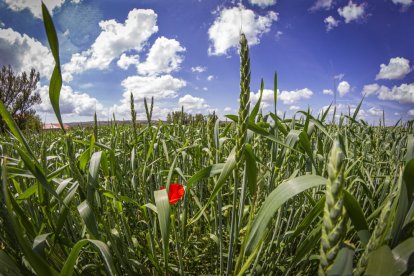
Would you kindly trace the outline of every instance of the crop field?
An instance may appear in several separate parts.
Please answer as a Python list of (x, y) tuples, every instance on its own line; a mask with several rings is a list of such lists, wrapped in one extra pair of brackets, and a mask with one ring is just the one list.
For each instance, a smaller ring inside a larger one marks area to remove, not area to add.
[[(277, 92), (274, 99), (274, 111), (263, 115), (259, 101), (253, 105), (250, 101), (250, 58), (246, 38), (240, 34), (240, 106), (238, 114), (227, 115), (228, 122), (219, 121), (213, 114), (200, 121), (170, 123), (152, 120), (152, 110), (157, 101), (145, 100), (146, 124), (137, 122), (134, 102), (131, 98), (131, 123), (119, 124), (113, 119), (108, 126), (100, 126), (96, 119), (94, 127), (33, 133), (20, 131), (0, 101), (0, 114), (10, 130), (0, 136), (1, 191), (0, 212), (0, 275), (323, 275), (412, 275), (414, 271), (414, 146), (413, 121), (399, 122), (395, 126), (371, 125), (357, 118), (360, 104), (353, 113), (337, 114), (334, 104), (321, 114), (312, 114), (311, 110), (298, 111), (296, 118), (284, 118), (277, 115)], [(43, 16), (50, 46), (56, 63), (50, 86), (50, 99), (59, 123), (63, 125), (59, 109), (59, 94), (62, 83), (56, 33), (47, 9), (43, 5)], [(277, 91), (277, 77), (275, 73), (274, 87)]]

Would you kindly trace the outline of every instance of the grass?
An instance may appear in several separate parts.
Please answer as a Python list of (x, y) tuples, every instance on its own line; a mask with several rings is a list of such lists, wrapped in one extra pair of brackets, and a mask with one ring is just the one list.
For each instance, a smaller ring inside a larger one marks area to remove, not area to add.
[[(132, 125), (118, 125), (114, 119), (110, 125), (91, 129), (76, 128), (66, 131), (22, 134), (0, 102), (0, 114), (10, 128), (10, 134), (0, 136), (1, 175), (0, 238), (0, 274), (23, 275), (87, 275), (91, 274), (124, 275), (315, 275), (377, 275), (384, 272), (388, 275), (408, 275), (414, 268), (410, 260), (414, 253), (414, 148), (413, 121), (398, 124), (392, 127), (372, 126), (356, 118), (359, 108), (352, 114), (341, 114), (339, 120), (327, 110), (315, 117), (308, 111), (298, 111), (298, 119), (277, 117), (277, 93), (274, 98), (274, 112), (262, 113), (259, 102), (251, 108), (249, 100), (250, 71), (247, 40), (241, 35), (241, 84), (240, 109), (238, 115), (228, 115), (231, 123), (221, 124), (214, 115), (201, 122), (185, 124), (152, 123), (153, 100), (144, 103), (149, 124), (137, 126), (134, 101), (131, 96)], [(60, 124), (59, 99), (61, 81), (57, 39), (47, 9), (43, 8), (46, 29), (56, 63), (50, 86), (51, 101)], [(170, 183), (182, 183), (186, 188), (186, 195), (175, 205), (169, 205), (167, 191)], [(274, 91), (277, 91), (277, 78), (275, 74)]]

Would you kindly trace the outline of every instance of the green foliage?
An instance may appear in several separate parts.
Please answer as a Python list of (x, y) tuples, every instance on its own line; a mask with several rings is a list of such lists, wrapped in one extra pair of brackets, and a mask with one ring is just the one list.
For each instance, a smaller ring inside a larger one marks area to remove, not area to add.
[[(39, 73), (32, 69), (28, 75), (25, 71), (19, 75), (16, 75), (11, 66), (3, 66), (0, 71), (0, 100), (16, 123), (21, 130), (30, 130), (39, 131), (41, 128), (41, 120), (35, 113), (33, 106), (41, 103), (40, 94), (35, 91), (40, 77)], [(0, 117), (0, 133), (4, 132), (6, 125), (4, 117)]]

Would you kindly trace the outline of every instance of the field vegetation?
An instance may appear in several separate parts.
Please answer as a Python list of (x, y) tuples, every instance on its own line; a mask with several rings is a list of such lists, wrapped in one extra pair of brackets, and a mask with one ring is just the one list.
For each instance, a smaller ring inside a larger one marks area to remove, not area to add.
[[(414, 271), (414, 148), (413, 121), (399, 122), (393, 126), (385, 126), (384, 119), (377, 127), (357, 118), (361, 103), (353, 113), (337, 114), (334, 106), (315, 116), (308, 110), (297, 112), (296, 118), (282, 118), (277, 115), (277, 75), (274, 79), (274, 111), (265, 114), (260, 110), (261, 99), (253, 106), (250, 101), (250, 61), (246, 37), (240, 35), (240, 107), (237, 115), (227, 115), (228, 123), (221, 122), (214, 116), (184, 122), (177, 113), (171, 122), (152, 121), (153, 100), (145, 100), (146, 124), (138, 125), (133, 97), (131, 96), (131, 124), (117, 124), (114, 119), (109, 126), (96, 127), (90, 129), (78, 128), (56, 132), (22, 133), (1, 101), (0, 114), (9, 130), (0, 137), (1, 178), (0, 235), (0, 274), (9, 275), (303, 275), (408, 275)], [(59, 95), (62, 84), (57, 37), (48, 10), (43, 5), (43, 15), (50, 46), (56, 62), (50, 85), (50, 99), (59, 123), (63, 126), (59, 108)]]

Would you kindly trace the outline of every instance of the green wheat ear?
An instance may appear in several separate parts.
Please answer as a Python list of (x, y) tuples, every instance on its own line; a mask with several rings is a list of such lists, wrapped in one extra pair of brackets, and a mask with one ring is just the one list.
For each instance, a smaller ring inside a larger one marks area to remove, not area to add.
[(374, 251), (383, 245), (385, 237), (386, 237), (389, 223), (388, 223), (391, 211), (391, 207), (393, 202), (394, 194), (392, 194), (389, 198), (381, 212), (377, 225), (374, 230), (370, 239), (363, 253), (360, 258), (354, 271), (354, 275), (357, 276), (363, 275), (367, 266), (370, 253)]
[(342, 237), (344, 226), (344, 218), (345, 212), (343, 206), (344, 169), (344, 158), (345, 156), (338, 139), (336, 139), (330, 152), (328, 168), (328, 181), (326, 185), (326, 200), (324, 210), (320, 252), (320, 261), (318, 273), (320, 275), (327, 275), (340, 248), (339, 247)]
[(237, 168), (240, 168), (241, 162), (242, 153), (245, 141), (247, 134), (247, 123), (250, 105), (249, 101), (250, 93), (250, 64), (249, 49), (247, 40), (244, 34), (241, 32), (240, 39), (240, 57), (241, 61), (240, 72), (240, 99), (239, 116), (237, 129), (236, 150), (236, 154)]

